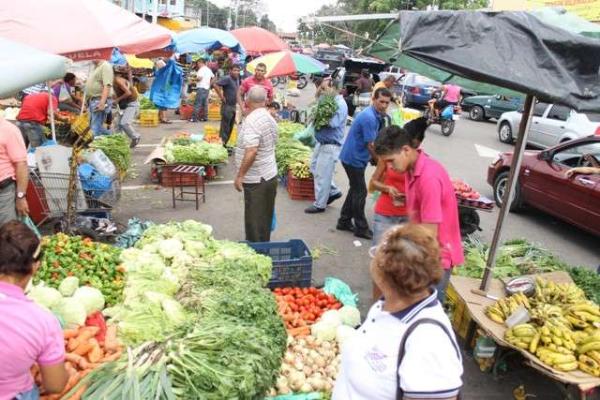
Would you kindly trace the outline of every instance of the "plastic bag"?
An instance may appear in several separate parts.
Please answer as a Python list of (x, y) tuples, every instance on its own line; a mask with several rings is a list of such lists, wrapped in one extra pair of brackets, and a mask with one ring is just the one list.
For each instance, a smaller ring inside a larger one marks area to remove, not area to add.
[(27, 215), (19, 218), (21, 222), (22, 222), (30, 228), (35, 234), (38, 238), (41, 238), (41, 234), (39, 230), (35, 224), (32, 220), (32, 219)]
[(128, 220), (128, 227), (126, 231), (117, 237), (116, 243), (116, 247), (123, 248), (130, 248), (140, 239), (143, 234), (149, 227), (153, 225), (152, 221), (147, 221), (143, 222), (139, 219), (134, 217)]
[(164, 108), (179, 108), (181, 101), (181, 92), (183, 84), (183, 72), (181, 67), (178, 66), (172, 59), (167, 62), (166, 66), (156, 71), (154, 80), (151, 87), (150, 94), (150, 99), (156, 106)]
[(315, 135), (315, 131), (313, 126), (309, 124), (309, 126), (305, 128), (305, 129), (294, 134), (294, 139), (298, 140), (303, 144), (312, 148), (314, 148), (316, 144)]
[(324, 292), (333, 295), (337, 299), (344, 305), (350, 306), (357, 307), (358, 298), (358, 294), (353, 294), (351, 289), (346, 283), (339, 279), (331, 277), (327, 277), (324, 282)]
[(391, 114), (392, 125), (397, 125), (395, 126), (403, 127), (405, 123), (402, 113), (402, 108), (396, 108)]
[(90, 164), (84, 163), (79, 166), (78, 171), (83, 190), (90, 194), (93, 198), (98, 199), (102, 197), (106, 193), (113, 188), (113, 179), (107, 176), (101, 174)]

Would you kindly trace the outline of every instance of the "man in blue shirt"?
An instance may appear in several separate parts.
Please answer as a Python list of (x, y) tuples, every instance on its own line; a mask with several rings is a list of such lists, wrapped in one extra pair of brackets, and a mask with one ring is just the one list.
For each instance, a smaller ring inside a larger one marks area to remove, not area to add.
[(367, 194), (367, 188), (365, 178), (365, 170), (371, 158), (376, 159), (373, 143), (380, 129), (384, 127), (387, 115), (386, 111), (391, 101), (392, 95), (388, 89), (382, 87), (374, 92), (373, 104), (358, 114), (353, 122), (341, 151), (340, 158), (349, 180), (349, 190), (342, 208), (340, 217), (337, 224), (337, 229), (354, 232), (355, 237), (371, 240), (373, 234), (368, 225), (364, 211)]
[(315, 201), (312, 206), (305, 209), (305, 213), (309, 214), (320, 213), (325, 211), (327, 205), (342, 197), (342, 194), (333, 181), (335, 170), (335, 165), (338, 160), (344, 136), (346, 121), (348, 114), (348, 108), (343, 96), (339, 95), (335, 89), (331, 87), (331, 79), (325, 79), (318, 90), (328, 95), (334, 95), (337, 106), (337, 110), (326, 127), (320, 129), (315, 132), (315, 138), (317, 142), (313, 154), (311, 165), (311, 169), (314, 179)]

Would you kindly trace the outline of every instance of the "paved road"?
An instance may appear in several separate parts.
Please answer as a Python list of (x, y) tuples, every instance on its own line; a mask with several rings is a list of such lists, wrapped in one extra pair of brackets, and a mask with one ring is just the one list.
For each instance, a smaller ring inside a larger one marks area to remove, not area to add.
[[(217, 239), (243, 240), (243, 198), (232, 186), (233, 169), (230, 165), (219, 171), (219, 179), (207, 187), (207, 199), (197, 212), (191, 203), (178, 204), (175, 210), (171, 204), (171, 191), (151, 185), (148, 166), (142, 163), (164, 136), (183, 130), (196, 133), (202, 130), (202, 124), (192, 124), (185, 122), (175, 122), (171, 125), (150, 129), (139, 129), (143, 132), (142, 146), (134, 151), (136, 177), (126, 180), (122, 199), (116, 211), (117, 218), (122, 222), (133, 216), (158, 222), (192, 218), (213, 225)], [(345, 280), (358, 294), (363, 315), (370, 305), (371, 285), (368, 270), (369, 258), (366, 251), (372, 243), (362, 240), (357, 241), (350, 233), (337, 232), (334, 228), (341, 206), (341, 201), (336, 202), (323, 214), (307, 215), (302, 212), (310, 203), (290, 200), (284, 188), (279, 187), (276, 208), (278, 224), (272, 240), (304, 239), (312, 249), (319, 247), (332, 250), (334, 254), (324, 254), (314, 262), (313, 279), (317, 285), (330, 275)], [(512, 148), (497, 141), (493, 123), (459, 120), (453, 136), (442, 137), (437, 126), (429, 129), (423, 146), (430, 155), (443, 163), (453, 177), (462, 178), (483, 194), (491, 198), (492, 193), (485, 181), (487, 165), (492, 161), (493, 150), (504, 151)], [(597, 239), (581, 231), (535, 211), (528, 211), (518, 215), (511, 214), (505, 226), (504, 239), (525, 237), (549, 249), (570, 263), (592, 267), (600, 263), (600, 251)], [(519, 359), (510, 364), (510, 373), (497, 380), (489, 374), (482, 374), (472, 359), (465, 357), (465, 399), (503, 400), (512, 398), (512, 389), (520, 384), (525, 384), (527, 391), (544, 400), (557, 400), (563, 398), (549, 380), (519, 365)], [(497, 215), (495, 213), (482, 215), (482, 240), (490, 241)], [(336, 180), (345, 193), (347, 189), (347, 180), (342, 169), (337, 167)], [(301, 98), (291, 100), (302, 107), (310, 101), (310, 94), (305, 93)], [(373, 202), (369, 199), (367, 203), (368, 217), (372, 218)], [(373, 172), (371, 167), (366, 175)]]

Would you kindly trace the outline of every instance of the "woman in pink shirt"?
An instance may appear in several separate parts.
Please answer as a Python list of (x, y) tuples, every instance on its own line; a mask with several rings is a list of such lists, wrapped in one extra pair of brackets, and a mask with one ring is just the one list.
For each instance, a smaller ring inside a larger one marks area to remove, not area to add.
[(464, 257), (459, 225), (458, 210), (455, 193), (448, 174), (443, 166), (438, 162), (432, 159), (418, 148), (418, 144), (414, 140), (414, 135), (396, 126), (389, 126), (380, 132), (375, 142), (375, 149), (380, 161), (388, 163), (396, 172), (407, 173), (406, 187), (407, 207), (410, 222), (423, 225), (430, 229), (437, 237), (440, 244), (442, 266), (446, 272), (437, 288), (440, 301), (444, 301), (446, 288), (450, 278), (452, 268), (464, 263)]
[(60, 393), (65, 387), (68, 377), (64, 364), (64, 344), (63, 333), (59, 323), (55, 316), (34, 303), (25, 296), (24, 289), (39, 267), (42, 255), (39, 238), (24, 224), (17, 221), (10, 221), (0, 227), (0, 400), (34, 400), (39, 398), (39, 392), (29, 371), (35, 362), (39, 365), (42, 377), (42, 383), (45, 393)]

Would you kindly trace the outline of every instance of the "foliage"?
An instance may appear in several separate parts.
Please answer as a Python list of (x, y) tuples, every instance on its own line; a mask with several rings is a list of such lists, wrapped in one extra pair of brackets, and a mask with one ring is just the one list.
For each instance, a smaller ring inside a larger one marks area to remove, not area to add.
[(228, 157), (227, 149), (222, 146), (223, 145), (204, 142), (198, 142), (187, 145), (178, 145), (170, 143), (166, 145), (165, 153), (165, 157), (168, 163), (178, 163), (206, 165), (210, 165), (219, 164), (227, 161)]
[(110, 159), (120, 172), (126, 172), (129, 168), (131, 164), (131, 152), (129, 139), (123, 134), (111, 134), (113, 135), (102, 136), (95, 138), (91, 146), (93, 148), (102, 150), (106, 156)]

